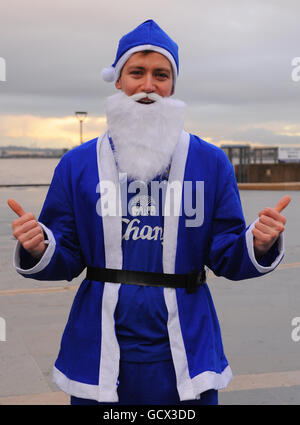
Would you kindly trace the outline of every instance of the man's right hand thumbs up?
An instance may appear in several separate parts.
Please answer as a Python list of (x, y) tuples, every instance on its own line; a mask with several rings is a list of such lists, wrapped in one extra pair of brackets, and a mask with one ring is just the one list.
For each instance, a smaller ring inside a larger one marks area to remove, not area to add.
[(14, 236), (22, 245), (34, 258), (39, 259), (41, 258), (46, 249), (46, 247), (43, 230), (36, 220), (32, 213), (26, 213), (23, 209), (21, 205), (13, 199), (8, 199), (7, 203), (12, 210), (20, 217), (12, 222), (13, 234)]

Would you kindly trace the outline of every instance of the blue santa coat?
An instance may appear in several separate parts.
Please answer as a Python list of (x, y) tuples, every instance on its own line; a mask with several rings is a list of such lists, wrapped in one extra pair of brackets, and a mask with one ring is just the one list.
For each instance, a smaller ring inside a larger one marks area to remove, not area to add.
[[(246, 228), (233, 168), (222, 150), (183, 131), (180, 140), (173, 155), (166, 198), (166, 208), (171, 208), (172, 214), (165, 213), (164, 222), (162, 263), (164, 273), (187, 273), (194, 269), (201, 270), (206, 266), (217, 275), (233, 280), (249, 279), (269, 272), (277, 266), (283, 257), (283, 236), (281, 235), (275, 247), (258, 263), (254, 256), (252, 230), (253, 224)], [(100, 137), (87, 142), (64, 155), (56, 168), (39, 220), (48, 238), (48, 247), (41, 260), (36, 265), (17, 242), (13, 261), (16, 270), (25, 277), (41, 280), (71, 280), (82, 272), (86, 266), (114, 268), (123, 268), (121, 207), (114, 212), (105, 213), (107, 205), (100, 193), (99, 182), (112, 182), (117, 188), (120, 181), (107, 133)], [(64, 391), (75, 396), (99, 401), (114, 402), (118, 400), (117, 387), (120, 353), (115, 331), (114, 314), (117, 303), (120, 284), (89, 281), (84, 279), (75, 297), (61, 343), (60, 351), (54, 367), (53, 380)], [(212, 388), (219, 389), (226, 387), (233, 375), (224, 354), (218, 320), (208, 286), (200, 285), (195, 293), (188, 295), (184, 289), (163, 288), (163, 292), (168, 314), (167, 328), (177, 381), (177, 388), (181, 400), (198, 399), (202, 392)], [(196, 190), (203, 192), (202, 213), (197, 226), (187, 224), (191, 217), (187, 217), (185, 209), (172, 199), (172, 182), (182, 182), (182, 200), (190, 187), (183, 185), (185, 181), (194, 182), (192, 188), (194, 202), (196, 198)], [(114, 204), (120, 207), (120, 194), (116, 193)], [(139, 256), (135, 255), (136, 270), (139, 270)], [(197, 188), (195, 181), (202, 182)]]

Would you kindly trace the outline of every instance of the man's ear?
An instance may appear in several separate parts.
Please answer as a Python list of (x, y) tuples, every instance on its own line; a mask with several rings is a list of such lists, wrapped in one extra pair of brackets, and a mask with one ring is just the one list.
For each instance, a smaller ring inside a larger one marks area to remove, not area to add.
[(121, 88), (121, 84), (120, 79), (119, 77), (115, 83), (115, 87), (120, 90)]

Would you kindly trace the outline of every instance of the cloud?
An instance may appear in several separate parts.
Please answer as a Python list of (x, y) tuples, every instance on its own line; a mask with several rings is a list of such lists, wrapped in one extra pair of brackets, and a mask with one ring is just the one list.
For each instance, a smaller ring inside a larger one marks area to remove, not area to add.
[[(90, 116), (104, 116), (104, 99), (115, 91), (114, 86), (101, 81), (101, 69), (113, 63), (118, 42), (121, 36), (146, 19), (153, 18), (179, 43), (180, 73), (175, 95), (184, 100), (189, 108), (187, 117), (190, 128), (213, 139), (232, 139), (233, 134), (246, 126), (250, 128), (269, 121), (287, 122), (290, 126), (298, 122), (300, 83), (293, 82), (291, 60), (299, 55), (299, 19), (300, 5), (298, 1), (291, 0), (287, 3), (283, 0), (261, 2), (257, 0), (239, 2), (235, 0), (221, 1), (189, 0), (188, 4), (178, 0), (142, 2), (135, 0), (108, 3), (101, 0), (72, 1), (68, 0), (20, 1), (12, 0), (1, 5), (1, 55), (6, 61), (6, 83), (0, 83), (0, 115), (37, 115), (43, 117), (69, 117), (77, 110), (87, 110)], [(264, 140), (272, 140), (271, 135), (261, 134)]]
[[(0, 117), (0, 131), (1, 137), (0, 142), (0, 146), (5, 146), (10, 145), (36, 147), (53, 148), (71, 148), (79, 144), (79, 124), (77, 118), (73, 116), (68, 116), (60, 118), (54, 117), (42, 117), (31, 115), (4, 115)], [(106, 117), (88, 117), (83, 125), (83, 133), (84, 141), (97, 137), (104, 131), (106, 124)]]
[(298, 144), (300, 147), (300, 133), (298, 132), (294, 133), (293, 131), (285, 131), (285, 130), (281, 133), (270, 130), (266, 128), (259, 127), (253, 128), (248, 128), (242, 131), (239, 131), (232, 135), (232, 139), (236, 141), (250, 142), (252, 143), (268, 145), (277, 146), (284, 146)]

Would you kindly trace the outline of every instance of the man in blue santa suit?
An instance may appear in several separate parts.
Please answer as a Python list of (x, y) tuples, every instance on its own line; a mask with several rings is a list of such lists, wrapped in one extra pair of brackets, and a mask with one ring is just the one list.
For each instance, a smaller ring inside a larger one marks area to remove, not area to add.
[(224, 354), (219, 324), (204, 272), (206, 266), (217, 275), (233, 280), (254, 278), (272, 271), (283, 258), (283, 234), (285, 219), (279, 212), (290, 202), (286, 196), (273, 208), (267, 208), (260, 212), (257, 220), (246, 228), (233, 168), (222, 150), (184, 131), (184, 103), (173, 98), (178, 72), (178, 46), (154, 21), (148, 20), (120, 39), (115, 61), (111, 67), (103, 71), (103, 79), (114, 82), (118, 92), (107, 100), (106, 112), (108, 129), (104, 134), (73, 149), (63, 156), (57, 166), (43, 207), (38, 220), (12, 199), (7, 202), (19, 216), (13, 223), (14, 235), (18, 240), (14, 255), (14, 267), (24, 277), (42, 280), (73, 280), (87, 267), (87, 274), (76, 294), (62, 338), (59, 354), (54, 366), (53, 378), (58, 387), (70, 395), (72, 404), (120, 403), (125, 404), (218, 404), (218, 390), (226, 387), (232, 377), (231, 369)]

